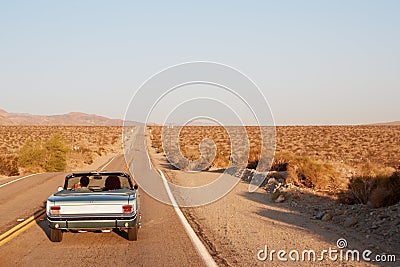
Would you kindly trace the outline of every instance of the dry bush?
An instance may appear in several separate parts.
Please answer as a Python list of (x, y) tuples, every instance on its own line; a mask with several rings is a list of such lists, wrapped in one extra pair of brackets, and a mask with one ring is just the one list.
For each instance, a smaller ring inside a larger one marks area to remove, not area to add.
[(369, 160), (368, 159), (364, 162), (359, 164), (358, 173), (359, 176), (368, 177), (379, 177), (379, 176), (383, 177), (392, 175), (395, 170), (394, 168), (390, 167), (382, 167), (382, 166), (378, 164), (374, 164)]
[(44, 168), (46, 172), (54, 172), (65, 171), (67, 164), (66, 157), (69, 149), (65, 143), (64, 138), (58, 133), (54, 133), (56, 134), (51, 135), (49, 139), (44, 143), (45, 158), (44, 159)]
[(13, 156), (9, 155), (10, 156), (0, 156), (0, 174), (11, 176), (19, 175), (18, 165), (17, 162), (17, 158)]
[(389, 176), (378, 176), (376, 179), (376, 188), (372, 191), (367, 203), (371, 206), (376, 208), (393, 205), (400, 201), (400, 173), (396, 172)]
[(211, 167), (216, 168), (227, 168), (229, 164), (229, 159), (225, 156), (221, 154), (217, 154), (211, 165)]
[(44, 170), (45, 154), (45, 149), (44, 151), (42, 142), (38, 141), (35, 142), (29, 141), (24, 144), (24, 145), (18, 153), (18, 165), (21, 170), (22, 173), (37, 172), (41, 172)]
[(400, 201), (400, 175), (398, 172), (394, 172), (393, 174), (385, 176), (367, 176), (355, 177), (350, 180), (348, 191), (342, 192), (339, 196), (339, 201), (346, 204), (367, 204), (372, 207), (376, 208), (393, 205)]
[(323, 190), (336, 191), (340, 184), (339, 180), (340, 176), (331, 164), (314, 160), (308, 157), (302, 156), (298, 156), (289, 152), (281, 152), (276, 154), (275, 160), (272, 166), (272, 169), (282, 171), (287, 171), (288, 175), (286, 182), (291, 183), (297, 186), (301, 186)]
[(18, 153), (18, 164), (23, 170), (23, 172), (38, 172), (42, 171), (51, 172), (55, 172), (64, 171), (67, 165), (66, 156), (68, 151), (68, 147), (66, 146), (65, 142), (60, 134), (54, 133), (56, 134), (51, 135), (50, 138), (43, 143), (38, 141), (36, 142), (27, 142)]
[(278, 156), (279, 157), (275, 157), (270, 169), (272, 171), (282, 172), (287, 171), (289, 164), (289, 163), (288, 159), (283, 158)]
[(348, 204), (354, 204), (358, 203), (365, 204), (368, 202), (369, 197), (371, 194), (376, 185), (376, 181), (374, 177), (368, 176), (363, 176), (361, 177), (354, 177), (350, 179), (350, 182), (348, 187), (350, 195), (348, 201), (347, 199)]
[[(387, 204), (388, 200), (392, 199), (392, 190), (388, 190), (387, 188), (378, 187), (380, 188), (376, 188), (373, 190), (372, 191), (368, 197), (368, 201), (367, 203), (370, 207), (377, 208), (391, 205), (391, 204)], [(397, 202), (393, 202), (395, 203), (391, 203), (394, 204)]]
[(147, 129), (150, 130), (151, 134), (150, 133), (151, 145), (154, 149), (155, 147), (156, 153), (162, 153), (163, 151), (162, 143), (161, 138), (161, 133), (162, 127), (160, 126), (152, 126)]

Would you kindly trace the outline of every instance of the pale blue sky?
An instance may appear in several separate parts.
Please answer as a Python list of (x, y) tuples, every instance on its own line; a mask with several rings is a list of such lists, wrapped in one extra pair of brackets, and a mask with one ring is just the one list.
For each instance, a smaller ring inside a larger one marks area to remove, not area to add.
[(0, 108), (13, 112), (26, 112), (34, 114), (56, 114), (78, 111), (103, 115), (114, 118), (122, 118), (133, 93), (148, 77), (169, 66), (189, 61), (202, 60), (220, 62), (239, 69), (254, 80), (268, 99), (277, 124), (354, 124), (400, 120), (400, 1), (317, 1), (160, 1), (156, 2), (134, 1), (0, 1)]

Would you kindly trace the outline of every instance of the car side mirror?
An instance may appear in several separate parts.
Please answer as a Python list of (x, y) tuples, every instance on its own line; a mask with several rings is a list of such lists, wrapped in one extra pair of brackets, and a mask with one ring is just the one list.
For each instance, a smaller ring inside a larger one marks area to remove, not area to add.
[(134, 186), (135, 191), (136, 190), (138, 189), (138, 185), (136, 183)]
[(62, 191), (63, 189), (62, 185), (61, 187), (60, 185), (57, 190), (58, 191)]

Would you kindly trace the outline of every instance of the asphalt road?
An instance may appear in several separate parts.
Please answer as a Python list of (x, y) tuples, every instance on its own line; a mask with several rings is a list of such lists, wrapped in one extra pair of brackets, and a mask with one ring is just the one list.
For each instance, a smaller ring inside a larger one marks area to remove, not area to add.
[[(203, 261), (192, 244), (173, 208), (154, 199), (141, 190), (142, 227), (139, 231), (139, 241), (128, 241), (124, 236), (115, 232), (105, 233), (75, 233), (65, 232), (62, 243), (54, 243), (49, 240), (49, 232), (47, 224), (43, 216), (37, 220), (34, 225), (5, 244), (0, 247), (0, 266), (109, 266), (113, 265), (120, 266), (204, 266)], [(48, 196), (55, 192), (58, 186), (63, 184), (65, 173), (46, 173), (37, 175), (0, 187), (0, 234), (17, 224), (17, 218), (27, 218), (43, 208)], [(132, 162), (138, 168), (143, 168), (152, 176), (151, 183), (161, 187), (161, 180), (155, 170), (150, 169), (148, 159), (141, 154)], [(107, 171), (125, 171), (126, 162), (122, 155), (117, 157), (106, 167)], [(141, 136), (137, 147), (132, 149), (139, 150), (143, 137)]]

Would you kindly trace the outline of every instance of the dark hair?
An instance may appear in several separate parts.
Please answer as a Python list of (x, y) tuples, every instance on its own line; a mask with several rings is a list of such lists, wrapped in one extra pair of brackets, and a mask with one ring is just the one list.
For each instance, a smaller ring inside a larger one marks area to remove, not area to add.
[(89, 178), (86, 176), (82, 176), (80, 179), (80, 183), (81, 187), (87, 187), (89, 184)]
[(107, 190), (113, 190), (120, 189), (121, 187), (120, 180), (118, 176), (111, 175), (113, 176), (108, 176), (105, 182), (105, 186)]

